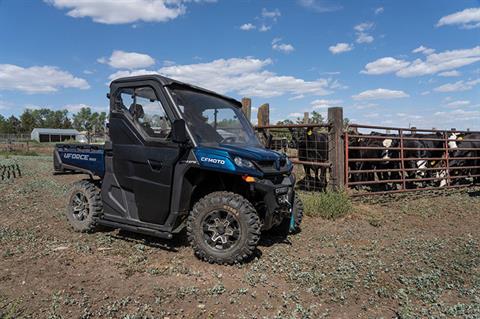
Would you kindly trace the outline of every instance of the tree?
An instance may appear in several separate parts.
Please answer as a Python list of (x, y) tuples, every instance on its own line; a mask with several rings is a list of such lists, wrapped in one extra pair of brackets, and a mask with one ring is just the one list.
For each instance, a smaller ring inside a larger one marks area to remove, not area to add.
[(0, 134), (5, 133), (6, 133), (6, 121), (4, 117), (0, 114)]
[(27, 109), (21, 114), (20, 118), (21, 124), (21, 129), (23, 133), (30, 133), (35, 127), (36, 122), (35, 119), (33, 112), (29, 109)]
[(6, 120), (5, 129), (5, 133), (10, 134), (17, 134), (21, 133), (21, 123), (19, 119), (12, 115)]
[(284, 119), (286, 120), (279, 121), (278, 120), (277, 125), (291, 125), (295, 123), (293, 121), (289, 119)]
[(94, 135), (103, 134), (105, 130), (106, 113), (104, 112), (99, 113), (95, 112), (92, 113), (91, 109), (88, 107), (84, 107), (86, 108), (81, 108), (79, 112), (73, 115), (73, 127), (78, 130), (87, 132), (87, 138), (90, 139), (90, 136)]
[(309, 123), (316, 124), (320, 124), (324, 123), (324, 119), (322, 115), (318, 112), (317, 111), (313, 111), (309, 120)]

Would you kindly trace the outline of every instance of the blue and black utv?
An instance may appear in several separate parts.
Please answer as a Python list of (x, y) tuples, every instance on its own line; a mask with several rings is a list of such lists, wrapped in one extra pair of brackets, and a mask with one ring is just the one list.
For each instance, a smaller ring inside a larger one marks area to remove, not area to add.
[(109, 87), (110, 110), (107, 142), (103, 145), (58, 144), (54, 152), (54, 167), (56, 172), (87, 173), (91, 178), (74, 184), (70, 193), (67, 218), (75, 230), (85, 232), (94, 230), (95, 226), (102, 225), (169, 239), (186, 227), (188, 238), (197, 256), (212, 263), (229, 264), (241, 262), (254, 252), (262, 231), (271, 231), (283, 236), (298, 230), (303, 213), (302, 203), (295, 193), (295, 177), (292, 173), (292, 164), (285, 155), (265, 148), (260, 144), (251, 125), (244, 115), (238, 101), (204, 89), (157, 75), (147, 75), (114, 80)]

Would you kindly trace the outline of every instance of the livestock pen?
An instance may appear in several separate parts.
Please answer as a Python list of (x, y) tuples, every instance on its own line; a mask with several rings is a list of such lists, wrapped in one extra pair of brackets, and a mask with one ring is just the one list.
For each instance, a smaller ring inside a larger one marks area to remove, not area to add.
[[(344, 132), (345, 146), (345, 188), (354, 190), (353, 196), (406, 192), (437, 189), (466, 187), (479, 182), (480, 174), (480, 132), (453, 130), (443, 130), (389, 127), (351, 124)], [(374, 130), (368, 133), (360, 133), (367, 130)]]
[(294, 164), (300, 189), (311, 191), (323, 191), (327, 189), (343, 189), (353, 196), (373, 195), (467, 187), (480, 183), (480, 132), (458, 130), (454, 129), (446, 130), (407, 128), (354, 124), (344, 125), (343, 112), (342, 108), (328, 108), (328, 120), (324, 123), (311, 123), (306, 113), (303, 123), (293, 124), (270, 125), (268, 103), (259, 108), (258, 125), (255, 127), (260, 138), (266, 147), (286, 153)]

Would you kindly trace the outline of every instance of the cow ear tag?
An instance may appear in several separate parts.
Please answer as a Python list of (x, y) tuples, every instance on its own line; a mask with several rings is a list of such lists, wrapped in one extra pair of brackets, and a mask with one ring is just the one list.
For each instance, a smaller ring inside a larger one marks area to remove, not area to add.
[(458, 137), (457, 140), (461, 140), (459, 141), (463, 140), (463, 137)]
[(307, 136), (308, 134), (309, 136), (313, 134), (313, 131), (312, 130), (308, 130), (307, 132)]
[(434, 166), (436, 163), (436, 161), (431, 161), (431, 165)]

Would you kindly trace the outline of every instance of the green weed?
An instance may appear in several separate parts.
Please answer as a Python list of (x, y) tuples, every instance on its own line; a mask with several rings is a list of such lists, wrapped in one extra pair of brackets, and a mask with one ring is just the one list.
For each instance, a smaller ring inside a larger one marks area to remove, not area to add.
[(304, 206), (304, 211), (306, 215), (316, 217), (320, 217), (328, 219), (335, 219), (343, 216), (348, 213), (352, 210), (352, 205), (348, 195), (342, 192), (324, 192), (316, 193), (298, 192), (303, 202)]

